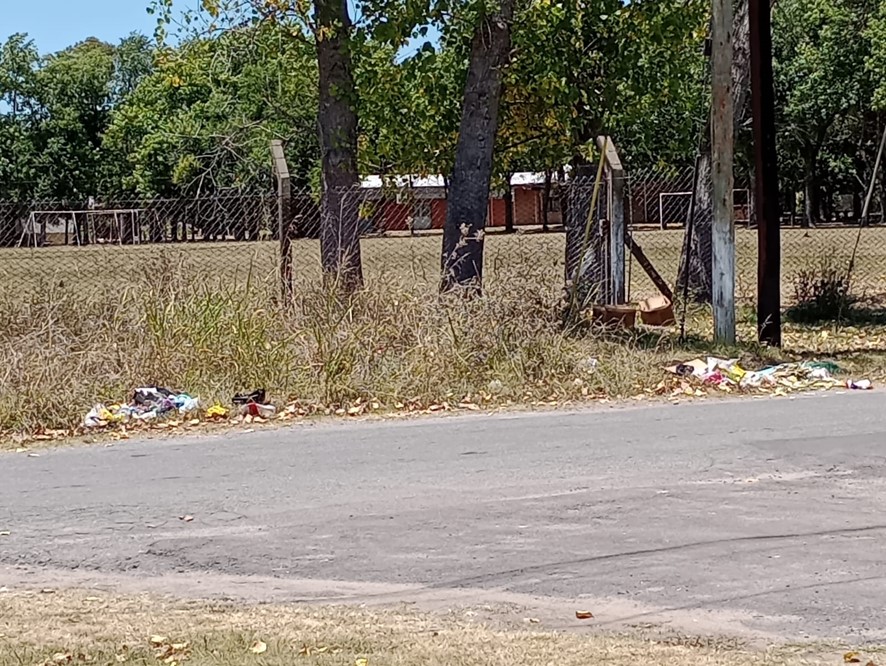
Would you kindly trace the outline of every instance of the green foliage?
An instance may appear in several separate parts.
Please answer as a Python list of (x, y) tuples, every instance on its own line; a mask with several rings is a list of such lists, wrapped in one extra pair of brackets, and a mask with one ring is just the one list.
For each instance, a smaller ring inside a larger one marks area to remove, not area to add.
[(129, 169), (122, 186), (146, 194), (168, 194), (271, 185), (269, 143), (272, 138), (286, 141), (293, 178), (305, 185), (317, 156), (316, 137), (316, 70), (308, 46), (278, 26), (263, 24), (256, 27), (226, 32), (218, 37), (195, 39), (176, 50), (166, 49), (160, 52), (156, 71), (144, 80), (118, 109), (108, 133), (108, 146), (126, 156)]
[(96, 193), (110, 191), (119, 177), (117, 170), (119, 163), (105, 148), (104, 139), (115, 105), (132, 90), (151, 67), (151, 47), (145, 38), (135, 35), (124, 39), (118, 47), (91, 38), (58, 53), (41, 58), (32, 42), (23, 35), (12, 35), (0, 49), (0, 97), (7, 107), (0, 115), (0, 175), (0, 196), (7, 198), (41, 197), (58, 199), (85, 198)]
[(822, 184), (851, 191), (858, 189), (863, 178), (866, 158), (864, 154), (870, 101), (874, 91), (872, 72), (876, 70), (877, 55), (882, 41), (871, 22), (876, 6), (875, 0), (780, 0), (773, 15), (773, 41), (781, 166), (782, 179), (789, 189), (800, 190), (807, 181), (817, 188)]
[[(0, 198), (69, 198), (126, 193), (165, 194), (270, 185), (269, 139), (284, 139), (295, 181), (312, 184), (318, 172), (316, 37), (310, 1), (302, 0), (202, 0), (197, 11), (186, 14), (174, 48), (166, 38), (172, 15), (170, 0), (153, 0), (151, 9), (158, 18), (157, 44), (135, 34), (114, 45), (90, 39), (45, 57), (25, 35), (13, 35), (0, 45)], [(682, 165), (692, 158), (707, 110), (703, 45), (709, 10), (708, 0), (528, 0), (520, 5), (512, 28), (513, 52), (507, 69), (495, 163), (496, 179), (520, 170), (542, 171), (590, 158), (597, 134), (611, 134), (631, 169), (654, 164)], [(886, 102), (886, 0), (779, 0), (774, 11), (774, 42), (781, 170), (785, 190), (798, 191), (811, 178), (820, 191), (858, 192), (869, 177)], [(454, 156), (471, 38), (478, 20), (493, 9), (492, 0), (366, 0), (348, 40), (356, 75), (360, 170), (365, 173), (450, 173)], [(438, 42), (428, 42), (430, 29), (441, 32)]]

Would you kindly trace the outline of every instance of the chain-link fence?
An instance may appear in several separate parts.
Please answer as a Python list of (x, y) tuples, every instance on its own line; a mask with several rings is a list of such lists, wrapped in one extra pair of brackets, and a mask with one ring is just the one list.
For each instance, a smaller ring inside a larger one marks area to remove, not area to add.
[[(82, 292), (96, 287), (123, 288), (151, 276), (172, 275), (193, 285), (260, 285), (273, 295), (280, 293), (280, 201), (276, 193), (240, 192), (197, 197), (77, 202), (0, 202), (0, 279), (6, 286), (27, 290), (51, 283)], [(592, 182), (561, 183), (542, 174), (519, 174), (508, 189), (495, 192), (487, 207), (484, 232), (484, 284), (487, 289), (536, 287), (556, 299), (562, 296), (571, 276), (582, 275), (604, 292), (612, 282), (611, 264), (612, 248), (607, 229), (615, 205), (611, 181), (596, 189)], [(397, 284), (432, 293), (440, 286), (442, 239), (449, 195), (443, 179), (428, 178), (406, 183), (368, 182), (339, 196), (339, 218), (347, 208), (356, 220), (364, 278), (368, 286), (381, 290)], [(678, 282), (687, 221), (692, 203), (693, 168), (631, 170), (624, 184), (623, 212), (630, 251), (625, 251), (626, 297), (633, 302), (661, 291), (639, 257), (643, 257), (672, 289)], [(809, 229), (793, 223), (795, 216), (784, 215), (782, 237), (783, 302), (790, 305), (809, 276), (825, 267), (846, 272), (854, 255), (852, 284), (857, 294), (878, 299), (886, 294), (886, 228), (881, 214), (872, 215), (866, 227), (837, 207), (835, 217)], [(318, 197), (309, 190), (292, 191), (287, 210), (294, 291), (306, 289), (322, 281), (321, 240), (323, 213)], [(737, 178), (735, 196), (737, 290), (739, 299), (752, 302), (756, 294), (757, 240), (751, 191), (745, 179)]]
[[(785, 197), (782, 206), (781, 252), (782, 256), (782, 302), (788, 308), (810, 287), (810, 281), (819, 281), (831, 273), (839, 277), (848, 275), (852, 264), (850, 283), (857, 296), (879, 301), (886, 295), (886, 231), (879, 201), (865, 226), (853, 212), (851, 197), (837, 197), (832, 216), (811, 227), (804, 227), (795, 209), (803, 203), (792, 197)], [(692, 200), (694, 173), (692, 166), (680, 169), (639, 169), (629, 173), (626, 212), (630, 234), (670, 285), (677, 284), (681, 267), (681, 257)], [(756, 299), (757, 277), (757, 233), (752, 189), (748, 177), (738, 174), (735, 179), (734, 206), (736, 249), (736, 287), (738, 301), (752, 302)], [(626, 269), (629, 274), (630, 297), (635, 300), (659, 291), (629, 255)], [(704, 213), (695, 209), (696, 224)]]
[[(162, 279), (165, 273), (191, 285), (258, 285), (277, 296), (280, 286), (280, 196), (270, 192), (237, 193), (192, 197), (144, 199), (108, 199), (83, 202), (0, 202), (0, 282), (28, 289), (53, 284), (84, 292), (98, 288), (125, 288), (150, 276)], [(372, 288), (385, 288), (396, 284), (433, 293), (440, 285), (442, 236), (447, 206), (447, 189), (433, 186), (373, 187), (364, 185), (337, 196), (339, 210), (332, 211), (333, 225), (354, 212), (365, 280)], [(514, 185), (509, 206), (504, 192), (490, 199), (484, 233), (484, 284), (493, 291), (517, 281), (535, 283), (555, 296), (563, 293), (565, 249), (561, 208), (566, 192), (555, 184), (549, 188)], [(306, 188), (291, 191), (286, 207), (293, 287), (296, 292), (319, 286), (323, 278), (321, 244), (323, 212), (318, 195)]]
[(249, 281), (263, 282), (276, 274), (279, 261), (275, 239), (276, 197), (265, 192), (168, 199), (111, 200), (80, 202), (58, 202), (0, 203), (0, 280), (6, 286), (26, 290), (56, 286), (83, 292), (100, 289), (126, 289), (143, 281), (168, 277), (192, 285), (243, 284)]

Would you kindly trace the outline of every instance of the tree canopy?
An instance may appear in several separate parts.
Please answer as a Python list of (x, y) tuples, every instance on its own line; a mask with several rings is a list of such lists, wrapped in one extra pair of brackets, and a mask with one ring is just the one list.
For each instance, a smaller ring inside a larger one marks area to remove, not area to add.
[[(321, 152), (317, 129), (319, 87), (314, 6), (309, 2), (252, 0), (248, 2), (205, 2), (200, 25), (162, 42), (132, 34), (113, 44), (87, 38), (57, 53), (44, 54), (26, 34), (11, 35), (0, 44), (0, 199), (82, 199), (90, 196), (165, 195), (270, 186), (268, 140), (285, 141), (294, 178), (302, 185), (319, 185)], [(525, 0), (516, 4), (492, 166), (496, 183), (517, 170), (545, 171), (589, 157), (597, 133), (612, 135), (630, 168), (691, 163), (707, 112), (703, 47), (709, 3), (704, 0)], [(773, 28), (781, 169), (786, 204), (806, 201), (804, 216), (809, 224), (827, 213), (835, 194), (859, 194), (869, 176), (886, 108), (886, 6), (874, 0), (779, 0), (775, 6)], [(355, 19), (345, 44), (354, 68), (358, 169), (363, 174), (450, 173), (453, 167), (473, 32), (479, 17), (496, 6), (492, 0), (370, 0), (349, 8)]]

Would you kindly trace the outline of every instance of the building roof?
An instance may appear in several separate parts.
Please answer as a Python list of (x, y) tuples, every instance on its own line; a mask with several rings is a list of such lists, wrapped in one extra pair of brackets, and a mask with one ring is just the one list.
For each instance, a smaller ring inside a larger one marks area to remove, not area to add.
[[(445, 178), (441, 175), (434, 175), (422, 176), (418, 175), (388, 176), (370, 175), (362, 179), (361, 187), (365, 189), (381, 189), (385, 187), (398, 188), (442, 188), (446, 187)], [(511, 187), (528, 187), (543, 186), (545, 181), (545, 174), (541, 172), (518, 172), (511, 175)], [(559, 182), (556, 172), (553, 176), (553, 182)], [(570, 168), (566, 167), (567, 173)]]

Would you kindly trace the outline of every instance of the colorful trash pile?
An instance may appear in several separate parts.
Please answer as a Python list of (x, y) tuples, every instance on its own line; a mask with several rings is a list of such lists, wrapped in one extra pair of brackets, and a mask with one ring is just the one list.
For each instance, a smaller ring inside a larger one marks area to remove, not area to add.
[(778, 364), (751, 371), (742, 368), (737, 359), (727, 359), (709, 357), (705, 359), (695, 359), (669, 367), (669, 372), (686, 380), (676, 392), (686, 392), (687, 387), (697, 394), (698, 389), (692, 387), (689, 381), (726, 392), (739, 391), (770, 393), (778, 395), (801, 391), (826, 390), (838, 388), (868, 390), (873, 387), (869, 380), (845, 380), (835, 377), (841, 370), (835, 363), (827, 361), (809, 361)]
[(110, 405), (100, 404), (95, 405), (84, 418), (83, 426), (87, 428), (102, 428), (113, 424), (148, 423), (164, 418), (195, 413), (200, 409), (200, 400), (186, 393), (155, 386), (135, 388), (130, 402)]

